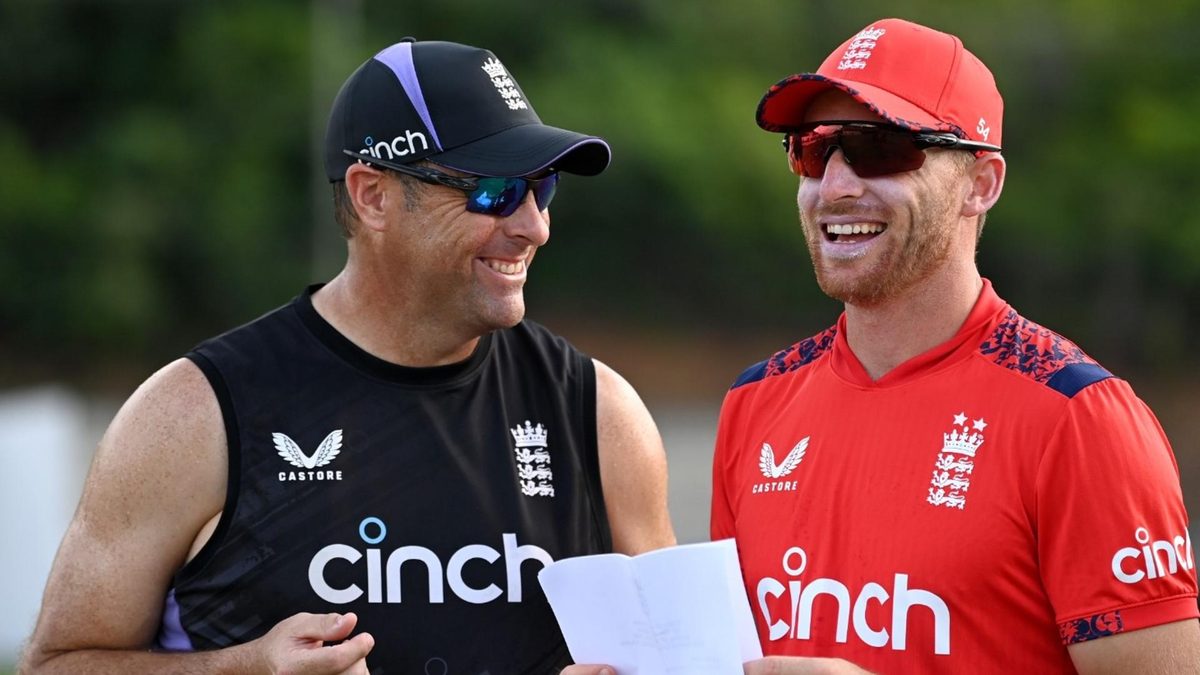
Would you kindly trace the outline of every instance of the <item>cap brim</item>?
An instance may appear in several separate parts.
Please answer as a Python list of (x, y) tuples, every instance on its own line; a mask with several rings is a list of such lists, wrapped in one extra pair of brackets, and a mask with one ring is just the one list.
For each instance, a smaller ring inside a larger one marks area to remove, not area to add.
[(489, 176), (526, 176), (550, 169), (586, 176), (598, 175), (607, 167), (611, 159), (611, 151), (604, 139), (542, 124), (527, 124), (509, 128), (467, 144), (425, 157), (430, 161), (471, 174)]
[(922, 108), (896, 95), (871, 85), (840, 80), (813, 73), (791, 75), (772, 86), (760, 101), (756, 114), (756, 119), (759, 126), (767, 131), (786, 132), (803, 124), (808, 109), (814, 99), (822, 93), (831, 90), (840, 90), (866, 106), (870, 111), (890, 123), (917, 129), (949, 130), (949, 126)]

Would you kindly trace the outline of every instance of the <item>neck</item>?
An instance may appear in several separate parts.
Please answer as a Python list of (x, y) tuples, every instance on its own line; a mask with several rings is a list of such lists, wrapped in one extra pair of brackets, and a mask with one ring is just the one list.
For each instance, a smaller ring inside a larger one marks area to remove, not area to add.
[(878, 380), (897, 366), (951, 338), (960, 328), (976, 302), (982, 287), (982, 279), (972, 264), (969, 273), (936, 276), (922, 281), (888, 300), (869, 306), (846, 304), (846, 337), (849, 346), (872, 380)]
[(480, 336), (468, 334), (459, 327), (449, 326), (438, 316), (414, 306), (402, 289), (349, 263), (341, 273), (313, 295), (312, 301), (315, 310), (339, 332), (361, 349), (387, 362), (410, 367), (430, 367), (458, 362), (468, 358), (478, 343)]

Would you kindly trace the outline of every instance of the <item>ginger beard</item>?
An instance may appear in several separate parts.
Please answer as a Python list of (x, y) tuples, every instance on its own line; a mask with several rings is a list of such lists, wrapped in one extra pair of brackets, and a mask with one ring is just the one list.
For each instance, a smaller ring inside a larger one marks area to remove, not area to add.
[[(846, 304), (868, 307), (878, 305), (910, 289), (946, 265), (951, 256), (959, 216), (952, 191), (929, 184), (920, 185), (909, 209), (900, 211), (887, 209), (866, 209), (858, 202), (819, 203), (807, 214), (804, 205), (804, 182), (817, 179), (803, 179), (801, 185), (800, 220), (818, 284), (825, 294)], [(822, 224), (823, 219), (840, 216), (861, 216), (865, 212), (887, 225), (882, 233), (870, 235), (830, 235)], [(865, 249), (845, 256), (827, 255), (826, 249), (835, 251), (839, 241), (867, 241)]]

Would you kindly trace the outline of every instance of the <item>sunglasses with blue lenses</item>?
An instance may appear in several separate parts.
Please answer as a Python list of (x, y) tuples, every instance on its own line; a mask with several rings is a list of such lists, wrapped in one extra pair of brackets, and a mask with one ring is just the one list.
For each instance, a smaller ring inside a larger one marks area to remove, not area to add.
[(424, 182), (458, 189), (467, 193), (466, 211), (500, 217), (509, 217), (521, 206), (530, 190), (534, 195), (534, 199), (539, 211), (547, 208), (555, 195), (559, 176), (557, 172), (553, 172), (542, 178), (508, 177), (485, 177), (481, 176), (459, 177), (422, 167), (416, 167), (379, 159), (350, 150), (344, 150), (345, 154), (366, 163), (393, 170), (413, 177)]

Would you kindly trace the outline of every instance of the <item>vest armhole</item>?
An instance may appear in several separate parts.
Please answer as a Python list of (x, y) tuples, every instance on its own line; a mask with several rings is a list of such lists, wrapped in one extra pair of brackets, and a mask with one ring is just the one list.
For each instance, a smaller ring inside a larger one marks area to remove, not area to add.
[(595, 527), (600, 539), (599, 544), (603, 552), (612, 552), (612, 540), (601, 479), (598, 452), (598, 421), (596, 411), (597, 400), (595, 366), (591, 358), (581, 353), (575, 354), (580, 372), (579, 410), (583, 435), (582, 458), (586, 474), (585, 480), (590, 499)]
[(221, 516), (211, 536), (194, 558), (184, 564), (176, 574), (174, 582), (177, 587), (183, 580), (198, 573), (216, 553), (228, 530), (236, 508), (241, 476), (241, 450), (239, 433), (231, 395), (224, 378), (214, 363), (198, 351), (192, 351), (184, 355), (202, 371), (211, 386), (218, 401), (224, 425), (227, 443), (227, 478), (226, 495)]

